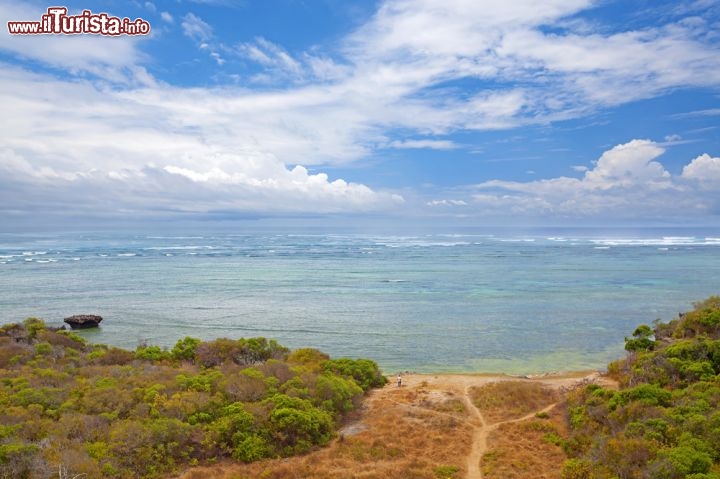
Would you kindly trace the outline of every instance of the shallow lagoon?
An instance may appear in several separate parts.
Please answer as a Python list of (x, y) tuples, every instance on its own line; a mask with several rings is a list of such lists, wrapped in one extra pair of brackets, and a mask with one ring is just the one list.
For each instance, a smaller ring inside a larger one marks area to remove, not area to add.
[(623, 340), (638, 324), (660, 318), (668, 321), (695, 301), (720, 292), (720, 238), (709, 231), (664, 234), (660, 231), (598, 233), (564, 230), (523, 233), (406, 235), (312, 234), (123, 235), (111, 234), (0, 236), (0, 320), (8, 323), (36, 315), (55, 325), (73, 313), (97, 313), (105, 317), (101, 330), (81, 332), (91, 340), (133, 348), (141, 341), (168, 346), (187, 335), (201, 338), (267, 336), (291, 347), (316, 347), (335, 356), (371, 357), (387, 371), (412, 370), (421, 372), (476, 371), (518, 373), (598, 368), (622, 354)]

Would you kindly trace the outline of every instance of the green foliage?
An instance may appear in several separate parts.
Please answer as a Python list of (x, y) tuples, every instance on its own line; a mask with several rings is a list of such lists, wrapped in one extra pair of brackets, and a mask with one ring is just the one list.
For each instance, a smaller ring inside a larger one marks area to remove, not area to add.
[(235, 447), (233, 449), (231, 454), (233, 458), (246, 462), (252, 462), (272, 455), (272, 449), (264, 438), (255, 434), (249, 434), (239, 433), (234, 436)]
[(201, 342), (200, 340), (195, 338), (189, 337), (185, 337), (185, 338), (178, 340), (174, 347), (172, 348), (171, 353), (172, 358), (178, 360), (183, 360), (194, 361), (197, 347)]
[(592, 470), (593, 467), (591, 461), (574, 458), (566, 460), (563, 464), (561, 472), (561, 479), (590, 479)]
[(308, 349), (291, 353), (272, 339), (254, 338), (233, 340), (222, 338), (207, 343), (186, 336), (169, 351), (156, 346), (141, 345), (134, 352), (103, 345), (89, 345), (71, 334), (46, 328), (40, 320), (30, 319), (23, 323), (0, 327), (0, 478), (49, 477), (50, 472), (68, 476), (84, 474), (88, 477), (153, 478), (169, 476), (182, 467), (228, 458), (247, 462), (305, 452), (328, 443), (343, 416), (357, 406), (364, 393), (354, 378), (377, 385), (378, 368), (372, 361), (350, 360), (332, 363), (324, 353)]
[(326, 373), (317, 376), (316, 387), (316, 396), (325, 410), (332, 412), (346, 413), (353, 410), (362, 397), (363, 391), (352, 379), (347, 379)]
[(211, 367), (220, 365), (224, 363), (233, 363), (238, 365), (247, 366), (261, 363), (271, 359), (285, 359), (290, 351), (275, 341), (261, 337), (255, 338), (233, 340), (225, 338), (221, 338), (197, 345), (195, 352), (196, 360), (205, 367)]
[(707, 453), (700, 451), (688, 446), (679, 446), (659, 451), (657, 460), (651, 466), (657, 478), (662, 479), (684, 478), (690, 474), (705, 473), (709, 472), (712, 465), (712, 459)]
[(43, 342), (42, 343), (38, 343), (34, 345), (36, 355), (44, 356), (49, 355), (53, 352), (53, 348), (49, 343)]
[(287, 360), (288, 362), (306, 365), (320, 364), (330, 359), (328, 355), (314, 348), (302, 348), (293, 351), (289, 354)]
[(680, 320), (672, 334), (673, 337), (680, 338), (695, 337), (701, 335), (706, 335), (715, 339), (720, 339), (720, 296), (712, 296), (707, 299), (694, 305), (695, 309), (681, 316)]
[(37, 333), (46, 329), (45, 323), (40, 319), (33, 317), (28, 317), (23, 323), (23, 325), (28, 334), (28, 338), (35, 338), (37, 335)]
[(712, 478), (720, 468), (720, 348), (720, 297), (715, 296), (695, 305), (695, 309), (666, 324), (656, 320), (654, 330), (643, 324), (635, 330), (632, 339), (626, 339), (626, 349), (631, 352), (625, 360), (615, 362), (608, 368), (623, 387), (618, 392), (593, 386), (574, 394), (570, 400), (568, 418), (572, 431), (565, 448), (570, 457), (563, 467), (563, 478), (628, 477), (650, 477), (659, 479)]
[(135, 358), (137, 359), (153, 361), (159, 361), (171, 358), (171, 354), (167, 350), (163, 349), (158, 346), (148, 346), (142, 345), (138, 346), (135, 352)]
[(625, 338), (625, 349), (628, 351), (635, 351), (650, 350), (654, 349), (655, 343), (650, 337), (653, 336), (653, 330), (647, 325), (642, 324), (633, 333), (633, 339)]
[(273, 406), (269, 416), (270, 427), (268, 432), (282, 455), (289, 455), (307, 452), (314, 445), (324, 445), (331, 439), (334, 429), (334, 422), (331, 415), (327, 412), (312, 406), (310, 401), (279, 394), (268, 399), (267, 403)]
[(197, 375), (191, 376), (187, 376), (184, 374), (179, 374), (176, 378), (177, 383), (180, 388), (187, 390), (210, 392), (217, 389), (218, 382), (223, 378), (223, 374), (220, 371), (214, 370), (205, 371)]
[(323, 367), (325, 371), (331, 373), (354, 379), (357, 384), (365, 391), (375, 387), (382, 387), (387, 383), (387, 379), (382, 374), (377, 365), (374, 361), (366, 359), (359, 359), (341, 358), (339, 359), (324, 361)]
[(444, 465), (435, 467), (433, 471), (437, 479), (451, 479), (455, 478), (457, 473), (460, 471), (459, 467), (452, 465)]

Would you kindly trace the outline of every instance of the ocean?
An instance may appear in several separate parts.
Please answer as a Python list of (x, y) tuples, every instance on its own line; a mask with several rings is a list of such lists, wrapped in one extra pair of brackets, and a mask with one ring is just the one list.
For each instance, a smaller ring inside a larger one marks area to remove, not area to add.
[(315, 347), (336, 357), (364, 357), (376, 360), (387, 374), (402, 371), (431, 372), (500, 372), (517, 374), (604, 368), (609, 361), (623, 356), (623, 340), (639, 325), (659, 318), (668, 321), (712, 294), (720, 294), (720, 233), (698, 230), (601, 231), (560, 229), (553, 230), (401, 235), (379, 234), (282, 234), (265, 232), (202, 234), (0, 234), (0, 322), (9, 324), (34, 315), (55, 326), (72, 314), (100, 314), (105, 318), (99, 329), (80, 332), (90, 341), (134, 349), (140, 342), (170, 347), (185, 335), (203, 339), (265, 336), (292, 348)]

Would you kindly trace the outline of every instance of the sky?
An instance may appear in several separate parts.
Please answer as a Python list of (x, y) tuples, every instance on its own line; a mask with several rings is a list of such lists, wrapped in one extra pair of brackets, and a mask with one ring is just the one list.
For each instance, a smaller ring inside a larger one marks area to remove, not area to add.
[(381, 0), (245, 0), (65, 1), (69, 16), (89, 11), (149, 22), (149, 35), (10, 35), (7, 21), (38, 21), (54, 3), (0, 0), (0, 106), (0, 231), (46, 225), (102, 224), (115, 222), (287, 220), (288, 224), (323, 221), (480, 225), (592, 225), (631, 224), (720, 226), (720, 0)]

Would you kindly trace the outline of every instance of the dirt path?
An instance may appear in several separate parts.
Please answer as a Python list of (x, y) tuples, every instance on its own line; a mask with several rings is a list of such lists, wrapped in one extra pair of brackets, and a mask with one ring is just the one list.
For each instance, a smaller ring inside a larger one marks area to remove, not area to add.
[(473, 442), (470, 453), (467, 458), (467, 479), (482, 479), (483, 477), (481, 464), (482, 458), (488, 448), (487, 441), (489, 434), (502, 425), (512, 423), (521, 422), (533, 418), (539, 413), (548, 412), (558, 405), (554, 403), (538, 411), (531, 413), (519, 418), (488, 424), (484, 419), (481, 412), (472, 401), (470, 397), (470, 385), (465, 390), (462, 399), (471, 416), (470, 423), (474, 426)]
[[(497, 381), (515, 381), (524, 379), (503, 376), (445, 375), (433, 376), (411, 375), (404, 378), (404, 384), (411, 387), (416, 386), (421, 382), (430, 385), (433, 389), (437, 388), (457, 393), (468, 413), (469, 417), (465, 422), (473, 429), (471, 448), (466, 460), (466, 479), (483, 479), (482, 459), (488, 448), (488, 436), (502, 425), (525, 421), (534, 418), (537, 414), (549, 412), (559, 404), (554, 402), (541, 409), (521, 417), (488, 424), (481, 412), (472, 401), (470, 392), (471, 388)], [(533, 378), (529, 380), (537, 381), (559, 390), (566, 390), (575, 386), (592, 382), (605, 382), (597, 373), (579, 376), (549, 376)], [(405, 404), (406, 407), (416, 408), (418, 407)], [(432, 411), (437, 414), (443, 414), (436, 411)]]
[(463, 392), (462, 400), (471, 417), (470, 422), (474, 428), (473, 441), (470, 452), (467, 458), (467, 479), (483, 479), (480, 463), (483, 455), (487, 449), (487, 439), (489, 432), (487, 424), (479, 409), (473, 403), (470, 397), (469, 391), (471, 386), (467, 386)]

